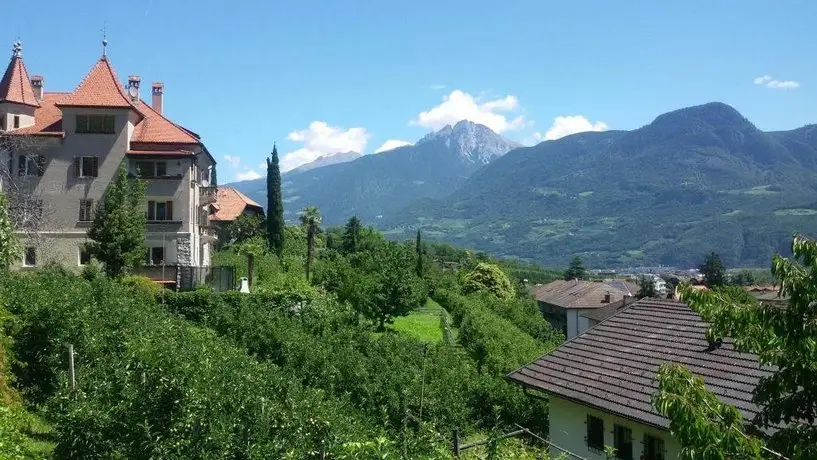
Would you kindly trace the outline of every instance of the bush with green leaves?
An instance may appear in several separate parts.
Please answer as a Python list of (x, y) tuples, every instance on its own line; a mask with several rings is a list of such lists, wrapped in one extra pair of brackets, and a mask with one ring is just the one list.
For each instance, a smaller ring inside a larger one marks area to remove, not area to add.
[[(209, 330), (196, 327), (157, 308), (152, 296), (103, 278), (92, 283), (63, 273), (47, 272), (10, 276), (0, 287), (0, 299), (15, 315), (15, 350), (21, 365), (16, 370), (25, 395), (45, 407), (52, 418), (58, 443), (55, 456), (65, 458), (306, 458), (341, 452), (344, 443), (374, 439), (383, 433), (340, 398), (333, 397), (316, 388), (307, 388), (270, 362), (259, 362)], [(77, 391), (70, 391), (66, 368), (66, 344), (73, 343), (76, 353)]]
[(489, 293), (501, 299), (508, 299), (513, 298), (515, 294), (515, 290), (508, 277), (497, 265), (481, 262), (472, 271), (465, 275), (462, 285), (462, 289), (463, 293), (467, 294), (479, 292)]

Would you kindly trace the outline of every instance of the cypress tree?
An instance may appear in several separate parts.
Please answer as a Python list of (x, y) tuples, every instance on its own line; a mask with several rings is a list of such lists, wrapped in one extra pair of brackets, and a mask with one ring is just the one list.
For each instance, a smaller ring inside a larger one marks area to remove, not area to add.
[(423, 255), (422, 246), (421, 233), (418, 228), (416, 236), (416, 241), (417, 265), (416, 267), (417, 275), (422, 278), (423, 276)]
[(281, 179), (277, 149), (275, 144), (270, 158), (267, 158), (267, 234), (269, 250), (275, 253), (280, 259), (283, 253), (284, 243), (284, 229), (283, 205), (281, 189)]

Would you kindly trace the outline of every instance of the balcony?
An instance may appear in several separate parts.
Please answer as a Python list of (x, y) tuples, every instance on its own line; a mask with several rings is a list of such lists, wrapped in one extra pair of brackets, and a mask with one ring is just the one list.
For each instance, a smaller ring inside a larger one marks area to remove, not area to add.
[(216, 186), (210, 186), (204, 187), (203, 185), (200, 189), (200, 204), (204, 205), (212, 203), (216, 201), (218, 191)]

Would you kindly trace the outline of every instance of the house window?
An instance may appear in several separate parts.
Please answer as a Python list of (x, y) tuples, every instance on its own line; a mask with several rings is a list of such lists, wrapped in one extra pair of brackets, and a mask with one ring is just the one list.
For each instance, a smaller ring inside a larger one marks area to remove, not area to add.
[(112, 134), (115, 132), (115, 117), (112, 115), (77, 115), (75, 133)]
[(36, 248), (32, 247), (26, 247), (24, 251), (23, 266), (32, 267), (36, 266)]
[(86, 245), (80, 245), (78, 249), (79, 251), (79, 265), (84, 266), (90, 264), (91, 260), (91, 254), (88, 249)]
[(594, 449), (600, 451), (604, 450), (604, 423), (602, 419), (591, 415), (587, 415), (587, 419), (586, 426), (587, 430), (586, 439), (587, 446), (592, 450)]
[(149, 200), (147, 208), (147, 221), (173, 221), (173, 201), (159, 201)]
[(660, 438), (646, 434), (644, 437), (644, 443), (643, 460), (665, 460), (664, 441)]
[(87, 222), (93, 220), (93, 199), (80, 199), (79, 218), (78, 220), (81, 222)]
[(18, 160), (18, 172), (19, 176), (42, 176), (45, 169), (46, 161), (44, 156), (38, 155), (19, 155)]
[(13, 128), (16, 129), (20, 127), (20, 119), (19, 115), (14, 115), (13, 118)]
[(95, 156), (83, 156), (81, 157), (74, 157), (74, 176), (78, 178), (90, 178), (97, 177), (98, 175), (99, 158)]
[(160, 265), (164, 263), (164, 247), (153, 247), (148, 249), (146, 256), (146, 265)]
[(136, 164), (137, 175), (140, 177), (150, 178), (167, 176), (167, 161), (137, 161)]
[(616, 450), (616, 458), (624, 460), (632, 460), (633, 454), (632, 433), (629, 428), (619, 425), (614, 425), (614, 447)]

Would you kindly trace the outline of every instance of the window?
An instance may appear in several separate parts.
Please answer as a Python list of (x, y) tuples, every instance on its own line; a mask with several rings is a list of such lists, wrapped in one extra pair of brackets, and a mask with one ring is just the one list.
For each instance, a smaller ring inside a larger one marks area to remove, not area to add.
[(79, 218), (78, 220), (81, 222), (87, 222), (93, 220), (93, 199), (80, 199)]
[(112, 134), (115, 132), (115, 117), (112, 115), (76, 115), (76, 126), (75, 133)]
[(19, 115), (14, 115), (13, 118), (13, 128), (16, 129), (20, 127), (20, 119)]
[(36, 249), (33, 247), (26, 247), (24, 251), (23, 266), (32, 267), (36, 266)]
[(632, 433), (630, 429), (626, 427), (618, 425), (614, 425), (614, 447), (616, 450), (616, 458), (626, 460), (632, 460), (633, 456)]
[(19, 176), (42, 176), (45, 169), (46, 163), (45, 157), (38, 155), (19, 155), (18, 160), (18, 172)]
[(137, 175), (140, 177), (150, 178), (167, 176), (167, 161), (137, 161), (136, 164)]
[(591, 450), (595, 449), (600, 451), (604, 449), (604, 423), (602, 419), (591, 415), (587, 415), (587, 430), (586, 441), (587, 445)]
[(8, 129), (6, 123), (6, 114), (0, 114), (0, 129), (4, 130), (7, 129)]
[(79, 245), (79, 265), (84, 266), (90, 264), (91, 260), (91, 255), (86, 245)]
[(643, 456), (644, 460), (664, 460), (664, 441), (657, 437), (646, 434), (644, 438), (644, 447)]
[(95, 156), (83, 156), (81, 157), (74, 157), (74, 176), (78, 178), (88, 178), (97, 177), (98, 175), (99, 158)]
[(151, 200), (148, 201), (147, 214), (147, 221), (169, 221), (173, 220), (173, 201), (157, 201)]
[(148, 249), (146, 256), (146, 265), (160, 265), (164, 263), (164, 247), (153, 247)]

